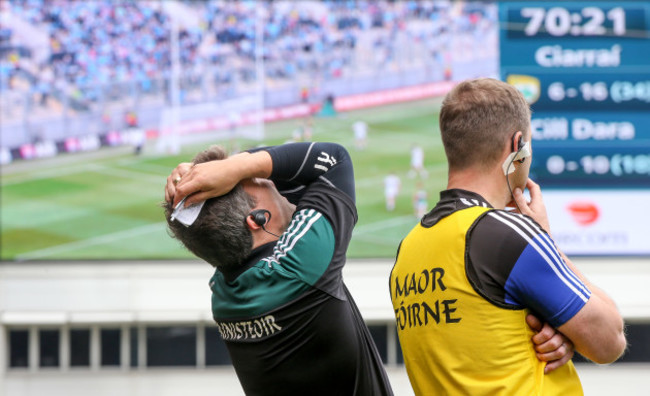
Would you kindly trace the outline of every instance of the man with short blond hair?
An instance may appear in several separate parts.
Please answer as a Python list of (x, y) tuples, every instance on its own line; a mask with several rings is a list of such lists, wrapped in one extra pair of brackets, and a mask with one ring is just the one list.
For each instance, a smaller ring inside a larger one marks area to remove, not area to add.
[[(401, 242), (390, 278), (390, 290), (400, 341), (409, 378), (417, 395), (450, 394), (477, 395), (582, 395), (581, 383), (571, 362), (551, 371), (545, 361), (550, 359), (529, 343), (538, 335), (526, 324), (536, 322), (532, 313), (558, 330), (584, 356), (598, 363), (614, 362), (626, 348), (622, 319), (614, 303), (605, 293), (589, 282), (557, 248), (549, 233), (550, 228), (539, 186), (528, 178), (532, 154), (531, 141), (530, 110), (522, 95), (512, 86), (494, 79), (477, 79), (459, 83), (444, 99), (440, 114), (440, 129), (449, 167), (447, 190), (441, 192), (439, 202)], [(528, 203), (522, 191), (527, 188), (532, 200)], [(506, 206), (517, 207), (515, 211), (506, 211)]]

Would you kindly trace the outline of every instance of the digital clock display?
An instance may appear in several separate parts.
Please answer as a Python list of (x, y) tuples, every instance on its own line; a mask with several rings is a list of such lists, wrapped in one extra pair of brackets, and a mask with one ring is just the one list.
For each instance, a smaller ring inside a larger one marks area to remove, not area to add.
[(620, 5), (606, 6), (601, 5), (597, 2), (589, 2), (590, 6), (569, 5), (545, 7), (530, 5), (508, 10), (506, 25), (508, 37), (512, 39), (537, 37), (541, 38), (558, 37), (592, 37), (596, 38), (609, 37), (622, 37), (643, 39), (647, 33), (646, 18), (646, 9), (637, 6), (625, 7)]

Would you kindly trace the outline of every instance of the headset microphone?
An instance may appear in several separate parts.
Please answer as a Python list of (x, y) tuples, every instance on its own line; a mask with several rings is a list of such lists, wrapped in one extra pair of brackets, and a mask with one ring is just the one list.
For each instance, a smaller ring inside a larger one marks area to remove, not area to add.
[[(259, 226), (266, 232), (276, 237), (280, 238), (280, 236), (276, 234), (269, 231), (265, 228), (265, 224), (271, 219), (271, 212), (265, 209), (257, 209), (250, 212), (249, 216), (251, 216), (254, 222)], [(268, 213), (268, 219), (267, 215)]]
[(515, 168), (512, 166), (515, 161), (519, 163), (523, 163), (527, 157), (531, 156), (530, 146), (530, 142), (525, 142), (525, 144), (520, 136), (517, 146), (518, 146), (516, 151), (514, 151), (514, 141), (513, 144), (513, 150), (503, 163), (502, 166), (503, 171), (506, 176), (515, 171)]
[(518, 205), (514, 197), (510, 184), (508, 175), (515, 171), (513, 164), (516, 160), (519, 163), (523, 163), (527, 157), (531, 156), (530, 146), (530, 142), (523, 142), (523, 138), (521, 135), (517, 144), (517, 152), (514, 151), (514, 140), (512, 147), (513, 151), (506, 159), (502, 165), (503, 172), (506, 177), (506, 181), (511, 195), (519, 213), (521, 213), (521, 210)]
[(519, 141), (518, 139), (517, 154), (514, 159), (520, 163), (526, 162), (525, 161), (525, 160), (529, 155), (530, 157), (530, 151), (529, 144), (528, 142), (524, 143), (523, 140), (523, 136), (520, 136)]

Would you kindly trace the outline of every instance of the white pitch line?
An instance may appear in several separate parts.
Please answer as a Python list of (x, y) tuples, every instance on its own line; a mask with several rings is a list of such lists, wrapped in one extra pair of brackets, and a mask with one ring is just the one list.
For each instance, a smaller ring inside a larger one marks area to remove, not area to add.
[(9, 181), (5, 176), (2, 186), (8, 186), (37, 180), (60, 177), (72, 175), (89, 171), (90, 164), (84, 164), (82, 165), (76, 165), (72, 167), (46, 169), (33, 173), (26, 174), (20, 177), (11, 177)]
[(95, 245), (109, 243), (159, 230), (167, 226), (165, 222), (159, 222), (125, 230), (82, 240), (59, 245), (18, 255), (15, 257), (16, 261), (25, 261), (43, 258), (60, 253), (76, 250)]
[(104, 174), (112, 176), (125, 178), (127, 179), (144, 181), (150, 183), (154, 183), (162, 188), (166, 183), (166, 176), (159, 176), (148, 173), (144, 173), (136, 171), (120, 169), (105, 166), (96, 164), (90, 164), (90, 171)]
[(402, 215), (404, 216), (390, 218), (385, 220), (375, 222), (356, 227), (353, 232), (353, 236), (356, 235), (360, 235), (370, 233), (388, 228), (394, 227), (402, 225), (409, 223), (415, 225), (417, 221), (415, 220), (413, 215)]
[[(25, 261), (43, 258), (61, 253), (85, 248), (91, 246), (114, 242), (120, 240), (156, 231), (166, 227), (166, 222), (159, 222), (126, 230), (68, 243), (34, 251), (15, 256), (16, 261)], [(375, 231), (408, 223), (416, 224), (412, 215), (406, 215), (368, 224), (355, 228), (353, 236), (366, 234)]]
[(26, 173), (30, 173), (45, 169), (50, 169), (79, 166), (92, 162), (108, 160), (125, 155), (132, 152), (133, 148), (124, 146), (122, 147), (116, 147), (104, 150), (102, 149), (94, 151), (90, 151), (79, 153), (60, 155), (48, 158), (29, 160), (16, 161), (6, 166), (0, 167), (0, 172), (2, 176), (15, 175)]
[(35, 174), (30, 174), (23, 177), (12, 178), (2, 183), (3, 186), (7, 186), (14, 185), (37, 180), (67, 176), (85, 172), (94, 172), (119, 177), (127, 178), (133, 180), (138, 180), (156, 184), (162, 186), (166, 183), (166, 176), (157, 176), (150, 173), (145, 173), (136, 171), (113, 168), (109, 166), (91, 163), (76, 166), (72, 167), (60, 168), (40, 171)]
[[(154, 164), (143, 162), (139, 159), (135, 158), (128, 158), (120, 160), (115, 163), (120, 166), (132, 166), (133, 164), (137, 164), (138, 169), (144, 170), (148, 170), (156, 174), (160, 173), (164, 175), (167, 175), (171, 173), (175, 167), (173, 166), (165, 166), (157, 164)], [(189, 160), (185, 162), (190, 162)]]

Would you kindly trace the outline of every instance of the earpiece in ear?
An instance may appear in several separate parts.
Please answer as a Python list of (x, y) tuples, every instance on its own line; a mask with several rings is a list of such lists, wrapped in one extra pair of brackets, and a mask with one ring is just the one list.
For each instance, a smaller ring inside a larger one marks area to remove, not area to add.
[(531, 155), (530, 148), (529, 144), (523, 142), (523, 137), (520, 136), (519, 140), (518, 141), (518, 149), (515, 157), (516, 161), (520, 163), (524, 163), (526, 158), (530, 156)]
[[(263, 226), (270, 220), (271, 216), (271, 212), (265, 209), (258, 209), (253, 211), (248, 215), (252, 216), (254, 222), (259, 226)], [(268, 219), (266, 215), (266, 214), (268, 214)]]
[[(251, 216), (253, 220), (257, 225), (261, 227), (263, 231), (279, 238), (280, 236), (276, 234), (269, 231), (265, 228), (265, 224), (271, 219), (271, 212), (265, 209), (257, 209), (250, 212), (249, 216)], [(267, 216), (268, 213), (268, 218)]]
[(506, 176), (515, 171), (515, 168), (511, 165), (515, 162), (520, 163), (524, 163), (526, 158), (531, 156), (530, 143), (523, 141), (523, 136), (520, 136), (517, 142), (517, 149), (515, 152), (515, 146), (514, 135), (511, 141), (512, 151), (505, 160), (502, 165), (502, 168)]

